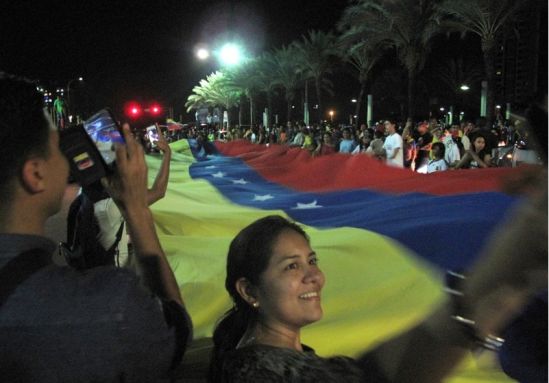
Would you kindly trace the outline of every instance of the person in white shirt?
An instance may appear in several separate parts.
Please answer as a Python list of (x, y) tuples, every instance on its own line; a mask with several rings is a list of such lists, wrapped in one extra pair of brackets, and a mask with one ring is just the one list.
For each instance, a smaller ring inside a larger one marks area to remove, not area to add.
[(403, 149), (403, 142), (402, 138), (396, 131), (396, 122), (393, 120), (386, 120), (384, 124), (386, 131), (388, 135), (385, 139), (383, 146), (386, 152), (386, 163), (390, 166), (404, 168)]
[(445, 158), (445, 145), (441, 142), (437, 142), (432, 145), (432, 153), (434, 158), (429, 161), (427, 168), (427, 173), (431, 173), (439, 171), (444, 171), (448, 169), (448, 165), (444, 158)]

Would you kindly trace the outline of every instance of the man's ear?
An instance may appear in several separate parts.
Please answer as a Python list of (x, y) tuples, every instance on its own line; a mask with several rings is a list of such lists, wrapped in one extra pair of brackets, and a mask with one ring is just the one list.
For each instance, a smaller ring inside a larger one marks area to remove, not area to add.
[(31, 193), (38, 193), (43, 191), (45, 187), (45, 174), (46, 170), (45, 165), (45, 160), (41, 158), (37, 157), (26, 160), (22, 168), (21, 175), (22, 185), (24, 189)]
[(243, 277), (236, 281), (235, 287), (240, 296), (247, 302), (251, 305), (255, 302), (257, 302), (257, 296), (255, 287), (245, 278)]

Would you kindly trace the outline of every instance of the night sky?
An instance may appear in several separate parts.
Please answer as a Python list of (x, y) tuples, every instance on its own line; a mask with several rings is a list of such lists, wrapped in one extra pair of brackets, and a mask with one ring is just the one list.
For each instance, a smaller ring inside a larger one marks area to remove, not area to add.
[(216, 62), (199, 62), (193, 54), (197, 43), (213, 45), (231, 37), (243, 43), (252, 56), (274, 49), (298, 39), (310, 29), (328, 30), (333, 28), (347, 3), (345, 0), (333, 1), (302, 0), (286, 1), (162, 1), (36, 1), (18, 0), (3, 3), (0, 19), (1, 44), (0, 69), (64, 87), (70, 79), (81, 76), (85, 79), (86, 90), (97, 103), (115, 104), (131, 97), (155, 98), (169, 104), (183, 105), (193, 85), (217, 68)]
[[(56, 86), (65, 88), (70, 80), (83, 75), (85, 83), (73, 82), (71, 93), (89, 114), (105, 106), (120, 110), (123, 103), (129, 100), (154, 100), (174, 108), (176, 119), (181, 113), (187, 120), (191, 115), (184, 112), (184, 104), (194, 85), (220, 67), (214, 59), (204, 62), (198, 60), (194, 52), (197, 44), (206, 44), (213, 48), (228, 40), (235, 40), (243, 44), (251, 56), (274, 50), (299, 39), (310, 30), (332, 30), (348, 4), (348, 0), (155, 0), (95, 0), (50, 1), (30, 0), (2, 1), (0, 9), (0, 69), (39, 80), (51, 89)], [(384, 94), (376, 99), (376, 110), (388, 115), (403, 114), (397, 108), (404, 103), (406, 78), (401, 69), (396, 68), (398, 61), (394, 54), (388, 54), (376, 68), (373, 77), (380, 79), (377, 92)], [(446, 36), (441, 35), (433, 40), (432, 54), (428, 58), (424, 74), (432, 73), (434, 67), (459, 53), (468, 61), (482, 68), (482, 57), (479, 38), (469, 34), (464, 41), (454, 34), (450, 41)], [(358, 95), (359, 85), (353, 77), (338, 66), (331, 77), (336, 95), (324, 95), (324, 107), (339, 109), (341, 116), (351, 114), (353, 107), (349, 101)], [(547, 49), (542, 52), (540, 79), (546, 81)], [(478, 113), (478, 103), (475, 99), (471, 114)], [(541, 47), (546, 46), (547, 33), (542, 36)], [(286, 114), (282, 100), (278, 113)], [(547, 19), (543, 18), (542, 30), (546, 30)], [(429, 101), (424, 96), (423, 105)], [(375, 83), (372, 92), (376, 93)]]

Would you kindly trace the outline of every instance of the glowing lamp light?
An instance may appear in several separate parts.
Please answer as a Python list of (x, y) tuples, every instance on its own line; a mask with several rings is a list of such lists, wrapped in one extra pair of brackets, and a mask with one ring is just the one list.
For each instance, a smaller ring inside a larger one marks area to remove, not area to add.
[(197, 50), (196, 55), (200, 60), (206, 60), (209, 56), (210, 54), (208, 50), (204, 48), (201, 48)]
[(232, 43), (228, 43), (223, 46), (220, 52), (220, 58), (222, 63), (229, 66), (239, 64), (242, 59), (242, 53), (240, 47)]
[(470, 89), (470, 88), (469, 86), (464, 84), (465, 85), (461, 85), (460, 88), (461, 90), (466, 91)]

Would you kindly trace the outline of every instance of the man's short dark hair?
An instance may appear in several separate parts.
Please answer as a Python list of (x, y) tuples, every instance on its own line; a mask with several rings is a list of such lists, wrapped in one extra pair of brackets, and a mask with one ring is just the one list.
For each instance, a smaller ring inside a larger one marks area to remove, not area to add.
[(43, 96), (37, 89), (36, 84), (25, 78), (5, 73), (0, 71), (0, 142), (2, 146), (0, 150), (0, 197), (5, 201), (10, 198), (11, 185), (15, 177), (19, 175), (25, 161), (34, 156), (48, 157), (49, 153), (49, 132), (50, 126), (44, 114), (44, 107)]
[(439, 154), (440, 158), (444, 158), (445, 154), (445, 145), (441, 142), (436, 142), (432, 144), (432, 149), (439, 147)]

